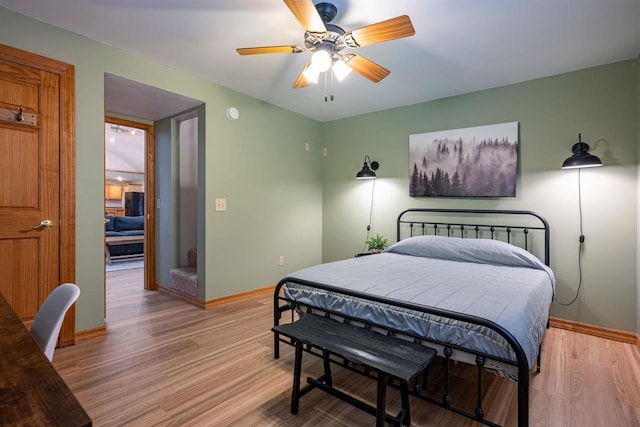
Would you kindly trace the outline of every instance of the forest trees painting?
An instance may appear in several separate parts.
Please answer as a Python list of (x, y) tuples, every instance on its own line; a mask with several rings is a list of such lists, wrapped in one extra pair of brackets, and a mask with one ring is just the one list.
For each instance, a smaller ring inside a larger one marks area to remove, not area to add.
[(409, 135), (409, 173), (410, 181), (409, 196), (414, 197), (514, 197), (516, 191), (518, 143), (518, 122), (507, 123)]

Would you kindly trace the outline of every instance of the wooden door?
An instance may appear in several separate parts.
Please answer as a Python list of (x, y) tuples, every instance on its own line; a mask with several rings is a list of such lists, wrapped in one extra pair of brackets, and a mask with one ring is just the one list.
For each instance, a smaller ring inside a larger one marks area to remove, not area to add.
[[(61, 221), (61, 207), (65, 213), (75, 204), (60, 193), (61, 184), (69, 180), (69, 165), (73, 171), (73, 157), (67, 157), (69, 135), (61, 135), (69, 132), (74, 120), (69, 120), (68, 81), (61, 81), (69, 78), (59, 71), (70, 66), (0, 45), (0, 290), (24, 323), (30, 324), (42, 303), (53, 289), (63, 281), (74, 281), (74, 274), (69, 271), (69, 256), (76, 257), (72, 245), (67, 254), (61, 257), (61, 248), (69, 246), (68, 239), (76, 234), (68, 230), (69, 218)], [(69, 331), (74, 331), (73, 325), (67, 325), (61, 335), (62, 341), (73, 342), (73, 335), (69, 338)], [(74, 197), (75, 187), (65, 188)], [(75, 228), (75, 215), (70, 220)], [(60, 169), (65, 169), (63, 180)], [(47, 70), (52, 64), (54, 71)]]

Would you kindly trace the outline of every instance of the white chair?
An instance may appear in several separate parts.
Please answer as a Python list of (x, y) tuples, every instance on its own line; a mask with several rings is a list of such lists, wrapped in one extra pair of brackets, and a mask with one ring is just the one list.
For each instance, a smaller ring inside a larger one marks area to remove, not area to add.
[(30, 332), (33, 338), (50, 361), (52, 360), (62, 323), (65, 315), (70, 306), (79, 298), (80, 290), (75, 284), (66, 283), (59, 286), (53, 291), (48, 296), (38, 311), (32, 324)]

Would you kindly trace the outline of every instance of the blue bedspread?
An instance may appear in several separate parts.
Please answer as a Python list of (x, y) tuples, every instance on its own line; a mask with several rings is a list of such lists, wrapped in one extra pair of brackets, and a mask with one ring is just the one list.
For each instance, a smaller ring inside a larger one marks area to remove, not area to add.
[[(287, 276), (428, 306), (474, 315), (497, 323), (512, 334), (524, 350), (530, 368), (534, 365), (547, 323), (555, 284), (554, 273), (534, 256), (519, 248), (502, 242), (482, 239), (465, 239), (434, 236), (422, 236), (404, 240), (389, 248), (385, 253), (319, 265), (301, 270)], [(452, 343), (510, 360), (515, 360), (515, 355), (506, 341), (498, 334), (484, 327), (381, 304), (368, 302), (299, 285), (287, 284), (285, 294), (298, 302), (331, 309), (365, 320), (373, 320), (387, 326)], [(502, 374), (515, 380), (517, 371), (507, 368)]]

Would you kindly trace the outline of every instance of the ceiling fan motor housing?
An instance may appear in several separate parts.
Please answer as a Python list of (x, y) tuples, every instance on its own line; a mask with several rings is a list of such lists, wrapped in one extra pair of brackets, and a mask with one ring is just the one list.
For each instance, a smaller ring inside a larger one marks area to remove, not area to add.
[(327, 33), (321, 34), (305, 32), (305, 48), (312, 51), (321, 48), (327, 49), (329, 46), (329, 52), (339, 51), (346, 47), (344, 36), (345, 31), (339, 27), (331, 24), (327, 24)]
[(315, 5), (317, 11), (325, 24), (329, 23), (334, 19), (337, 14), (337, 7), (331, 3), (319, 3)]
[(345, 46), (344, 36), (345, 32), (341, 27), (328, 23), (333, 20), (337, 14), (337, 8), (335, 5), (328, 3), (319, 3), (314, 5), (325, 25), (327, 32), (321, 34), (309, 32), (305, 32), (305, 47), (309, 50), (325, 49), (332, 55), (336, 52), (342, 50)]

